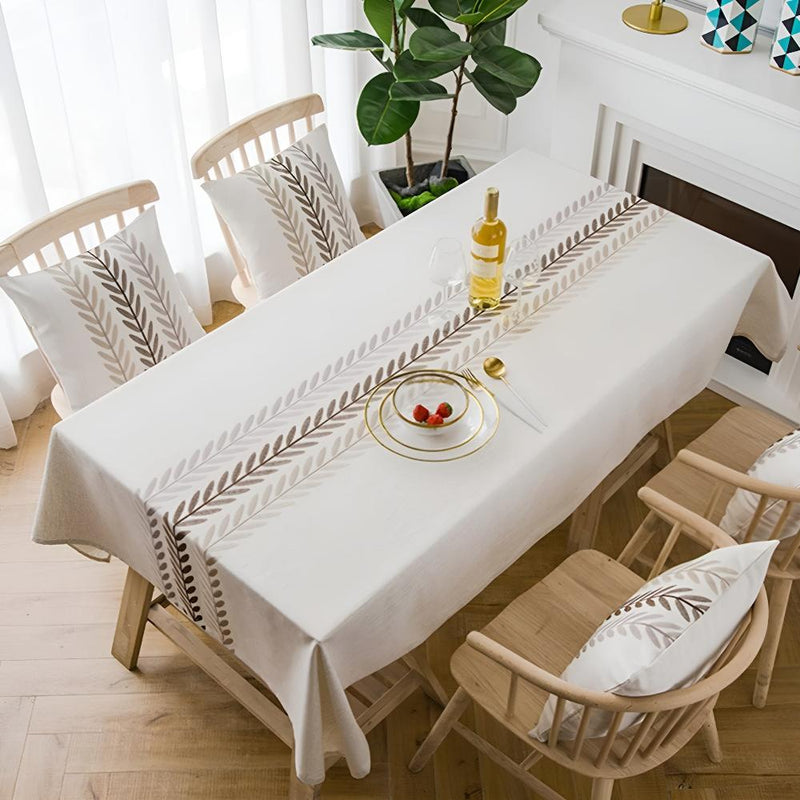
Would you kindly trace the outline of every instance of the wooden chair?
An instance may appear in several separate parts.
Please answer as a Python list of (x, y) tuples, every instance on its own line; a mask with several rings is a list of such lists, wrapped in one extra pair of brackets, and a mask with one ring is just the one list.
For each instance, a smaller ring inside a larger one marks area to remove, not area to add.
[[(309, 94), (280, 103), (258, 112), (236, 123), (220, 133), (203, 145), (192, 157), (191, 164), (194, 177), (206, 181), (228, 177), (252, 165), (264, 162), (282, 149), (278, 134), (283, 127), (288, 130), (288, 144), (294, 144), (297, 138), (295, 123), (303, 119), (305, 127), (304, 135), (314, 128), (313, 116), (324, 112), (324, 103), (318, 94)], [(217, 214), (218, 221), (237, 272), (231, 286), (235, 298), (247, 308), (255, 304), (258, 298), (247, 264), (229, 228), (222, 218)], [(268, 156), (261, 138), (268, 134), (269, 138)]]
[[(713, 711), (719, 692), (734, 681), (751, 663), (764, 639), (768, 616), (766, 594), (762, 586), (755, 604), (728, 645), (704, 677), (692, 686), (646, 697), (626, 697), (576, 686), (558, 677), (603, 620), (645, 582), (629, 568), (634, 551), (649, 532), (640, 528), (617, 561), (594, 550), (582, 550), (572, 555), (544, 579), (514, 601), (480, 632), (472, 631), (451, 659), (451, 671), (460, 687), (409, 764), (411, 771), (420, 771), (451, 729), (547, 800), (566, 800), (529, 771), (543, 757), (593, 779), (592, 800), (610, 800), (615, 780), (645, 772), (665, 762), (702, 729), (711, 761), (719, 762), (722, 757)], [(733, 545), (733, 540), (708, 521), (644, 487), (639, 496), (658, 516), (672, 524), (672, 530), (648, 577), (659, 575), (682, 532), (706, 550)], [(458, 720), (473, 701), (530, 748), (530, 753), (518, 763)], [(547, 742), (540, 742), (529, 736), (551, 694), (556, 701), (553, 725)], [(583, 706), (575, 740), (558, 740), (566, 701)], [(600, 710), (611, 714), (608, 732), (594, 739), (587, 736), (589, 719)], [(624, 713), (641, 713), (641, 722), (619, 732)]]
[[(745, 473), (766, 448), (791, 431), (794, 426), (761, 410), (738, 407), (729, 411), (707, 431), (678, 453), (677, 458), (650, 480), (646, 485), (717, 524), (722, 517), (728, 503), (738, 487), (759, 495), (760, 499), (744, 540), (750, 540), (770, 500), (786, 501), (784, 509), (771, 532), (771, 539), (779, 538), (793, 504), (800, 501), (800, 489), (776, 485), (752, 478)], [(800, 578), (800, 561), (798, 554), (800, 531), (795, 531), (785, 538), (774, 554), (768, 574), (770, 589), (769, 627), (759, 662), (753, 700), (755, 706), (761, 708), (766, 702), (790, 593), (794, 581)]]
[[(92, 195), (53, 212), (22, 229), (0, 243), (0, 275), (5, 275), (16, 269), (25, 273), (57, 264), (98, 244), (123, 228), (137, 215), (144, 212), (145, 207), (159, 199), (158, 191), (152, 181), (140, 181), (120, 186)], [(51, 396), (53, 407), (62, 419), (70, 415), (72, 410), (60, 385), (57, 381)], [(125, 213), (135, 210), (136, 214), (129, 213), (126, 222)]]

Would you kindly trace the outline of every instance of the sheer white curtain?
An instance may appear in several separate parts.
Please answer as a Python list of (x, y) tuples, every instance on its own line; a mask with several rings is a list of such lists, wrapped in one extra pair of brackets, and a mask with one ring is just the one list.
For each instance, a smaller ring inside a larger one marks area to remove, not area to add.
[[(395, 163), (392, 147), (367, 152), (356, 130), (354, 108), (361, 84), (375, 68), (367, 55), (311, 48), (309, 38), (316, 33), (364, 28), (358, 0), (0, 0), (0, 239), (47, 212), (92, 193), (131, 180), (150, 178), (159, 188), (158, 214), (166, 247), (183, 288), (202, 323), (210, 321), (210, 299), (226, 296), (232, 272), (209, 202), (190, 176), (189, 159), (196, 148), (221, 129), (254, 111), (293, 96), (315, 91), (323, 95), (334, 153), (360, 217), (371, 215), (365, 177), (369, 169)], [(53, 383), (24, 325), (6, 297), (0, 291), (0, 447), (13, 446), (13, 432), (7, 420), (27, 416), (50, 389)]]

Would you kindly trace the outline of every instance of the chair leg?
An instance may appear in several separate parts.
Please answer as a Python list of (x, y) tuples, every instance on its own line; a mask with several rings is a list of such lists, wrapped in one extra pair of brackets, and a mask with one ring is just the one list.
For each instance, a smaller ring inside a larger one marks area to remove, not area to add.
[(592, 789), (591, 800), (611, 800), (614, 783), (614, 779), (604, 778), (594, 778), (592, 784)]
[(470, 698), (463, 688), (459, 686), (452, 698), (434, 725), (429, 734), (410, 761), (409, 770), (415, 773), (423, 769), (431, 757), (469, 705)]
[(720, 742), (714, 714), (712, 709), (703, 725), (702, 730), (709, 759), (716, 764), (720, 763), (723, 759), (723, 754)]
[(147, 618), (152, 599), (153, 587), (145, 578), (131, 568), (128, 569), (114, 637), (111, 650), (113, 656), (127, 669), (132, 670), (136, 668)]
[(769, 600), (769, 621), (766, 635), (759, 660), (753, 699), (753, 705), (758, 708), (763, 708), (766, 703), (787, 607), (792, 584), (792, 579), (773, 579)]

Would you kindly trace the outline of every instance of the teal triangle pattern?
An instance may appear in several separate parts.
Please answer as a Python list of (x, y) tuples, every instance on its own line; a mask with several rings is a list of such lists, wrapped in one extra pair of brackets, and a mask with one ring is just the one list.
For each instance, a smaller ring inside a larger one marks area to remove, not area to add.
[[(749, 52), (752, 48), (763, 3), (763, 0), (708, 0), (701, 39), (707, 45), (721, 52), (734, 53)], [(783, 0), (787, 3), (799, 4), (800, 0)]]
[(774, 38), (770, 55), (770, 61), (771, 65), (784, 72), (791, 75), (800, 75), (800, 0), (784, 0), (781, 11), (780, 22)]

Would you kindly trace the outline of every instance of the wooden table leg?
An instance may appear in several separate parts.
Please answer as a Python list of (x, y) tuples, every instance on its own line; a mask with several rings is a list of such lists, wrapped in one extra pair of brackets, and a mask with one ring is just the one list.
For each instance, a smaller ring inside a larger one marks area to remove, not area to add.
[(598, 528), (604, 497), (603, 482), (595, 489), (589, 495), (573, 513), (571, 520), (568, 542), (568, 552), (572, 553), (582, 549), (588, 549), (593, 548)]
[(289, 800), (318, 800), (320, 796), (321, 785), (313, 786), (313, 787), (301, 782), (297, 776), (295, 766), (295, 751), (292, 750), (290, 756), (290, 773)]
[(670, 419), (666, 418), (654, 431), (659, 440), (659, 447), (653, 459), (653, 462), (657, 468), (661, 469), (665, 467), (674, 460), (676, 455), (674, 446), (672, 429)]
[(132, 670), (136, 667), (153, 592), (153, 585), (129, 566), (127, 574), (111, 652), (114, 657), (127, 669)]
[(421, 688), (430, 698), (444, 707), (448, 704), (450, 698), (430, 665), (427, 655), (427, 641), (403, 657), (403, 661), (422, 678)]

